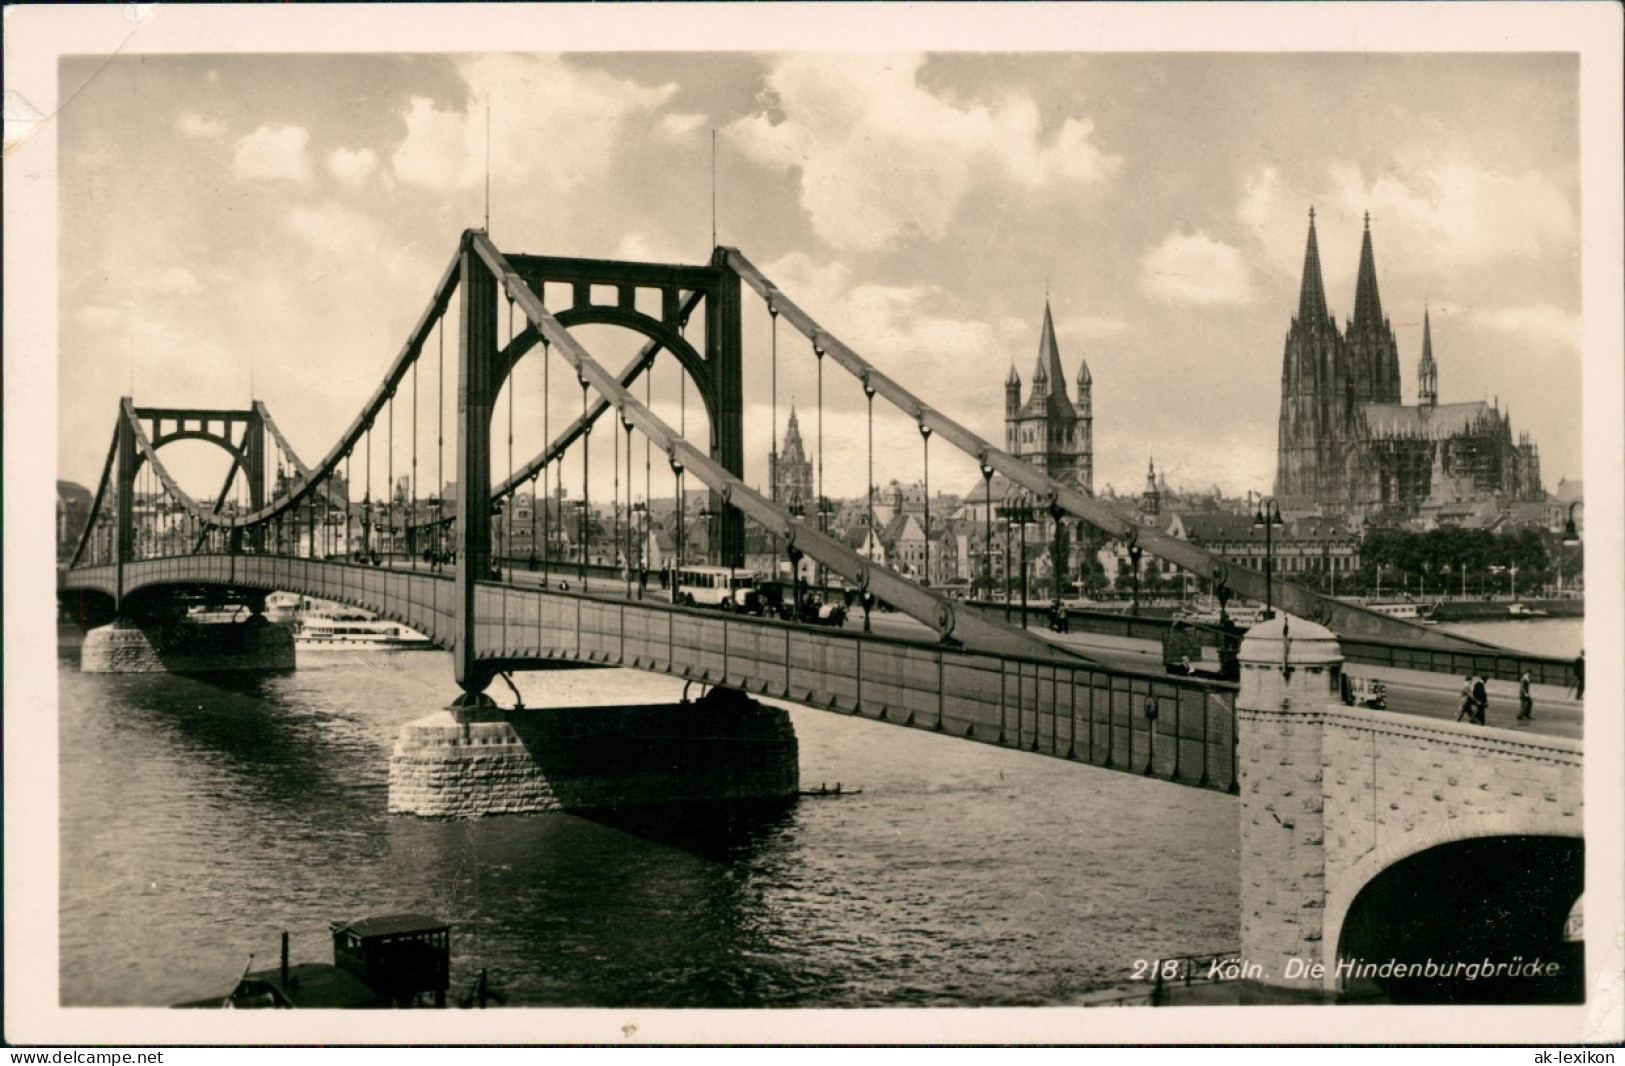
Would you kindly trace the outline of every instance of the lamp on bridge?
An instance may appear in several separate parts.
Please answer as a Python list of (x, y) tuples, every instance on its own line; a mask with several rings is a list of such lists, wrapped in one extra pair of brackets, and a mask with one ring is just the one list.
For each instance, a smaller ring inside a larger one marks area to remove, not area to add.
[(1132, 599), (1131, 613), (1137, 617), (1139, 613), (1140, 563), (1144, 551), (1138, 543), (1137, 527), (1131, 527), (1128, 532), (1127, 551), (1131, 565)]
[(669, 460), (676, 482), (676, 553), (673, 567), (671, 567), (672, 576), (671, 585), (672, 603), (677, 603), (677, 570), (683, 563), (685, 532), (684, 526), (685, 512), (683, 494), (683, 481), (684, 463), (673, 454)]
[[(1030, 497), (1024, 492), (1008, 496), (1008, 502), (998, 507), (998, 514), (1007, 524), (1020, 529), (1021, 551), (1021, 581), (1020, 585), (1021, 603), (1021, 626), (1025, 629), (1027, 625), (1028, 599), (1027, 588), (1028, 584), (1026, 542), (1025, 529), (1036, 520)], [(1006, 601), (1008, 606), (1009, 596), (1008, 567), (1006, 581)]]
[(1062, 520), (1065, 514), (1057, 499), (1052, 499), (1048, 509), (1053, 525), (1053, 542), (1051, 565), (1053, 585), (1053, 610), (1058, 615), (1061, 609), (1063, 597), (1066, 565), (1063, 556), (1064, 552)]
[(438, 560), (441, 544), (441, 516), (443, 501), (438, 495), (431, 495), (426, 502), (433, 516), (433, 532), (431, 536), (431, 549)]
[(1259, 508), (1256, 512), (1253, 525), (1254, 529), (1262, 527), (1265, 533), (1266, 558), (1265, 562), (1266, 604), (1263, 620), (1273, 619), (1272, 581), (1273, 569), (1273, 529), (1285, 526), (1275, 497), (1261, 497)]
[(991, 497), (991, 478), (994, 472), (992, 467), (985, 460), (979, 465), (984, 482), (984, 507), (983, 576), (983, 596), (991, 597), (992, 592), (991, 569), (992, 552), (991, 539), (991, 523), (993, 508)]
[[(831, 500), (826, 496), (820, 496), (818, 502), (818, 524), (820, 532), (827, 533), (829, 524), (829, 516), (835, 512), (835, 508)], [(824, 588), (826, 583), (826, 575), (822, 561), (818, 566), (818, 582), (821, 592)]]
[[(648, 538), (648, 505), (641, 500), (632, 504), (631, 509), (633, 520), (640, 530), (641, 536), (637, 549), (638, 589), (638, 598), (642, 599), (646, 580), (645, 557)], [(627, 565), (632, 565), (630, 558)]]

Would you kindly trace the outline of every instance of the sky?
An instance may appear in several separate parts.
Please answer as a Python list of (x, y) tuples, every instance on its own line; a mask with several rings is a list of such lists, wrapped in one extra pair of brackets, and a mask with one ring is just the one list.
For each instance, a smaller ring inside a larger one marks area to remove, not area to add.
[[(1070, 391), (1085, 359), (1093, 378), (1096, 491), (1139, 492), (1150, 460), (1176, 490), (1269, 491), (1273, 485), (1283, 341), (1297, 303), (1309, 209), (1315, 207), (1328, 300), (1339, 322), (1351, 312), (1363, 217), (1369, 211), (1383, 305), (1398, 340), (1405, 403), (1414, 403), (1424, 307), (1430, 311), (1441, 402), (1495, 400), (1539, 447), (1546, 487), (1582, 476), (1578, 63), (1574, 54), (644, 52), (586, 53), (67, 56), (59, 66), (59, 477), (95, 485), (121, 394), (145, 405), (238, 408), (262, 399), (307, 462), (326, 454), (392, 363), (467, 228), (484, 224), (489, 122), (489, 228), (503, 251), (700, 264), (711, 256), (714, 130), (716, 230), (823, 326), (929, 403), (995, 443), (1002, 441), (1003, 382), (1011, 365), (1030, 384), (1047, 293)], [(810, 452), (819, 450), (816, 364), (804, 339), (779, 329), (776, 393), (769, 318), (746, 293), (746, 482), (766, 486), (766, 453), (795, 405)], [(860, 386), (828, 365), (822, 407), (825, 493), (860, 495), (869, 452)], [(545, 417), (538, 355), (516, 372), (516, 463), (580, 406), (580, 392), (557, 366)], [(875, 481), (920, 479), (923, 446), (910, 418), (875, 405)], [(680, 409), (675, 364), (665, 359), (652, 383), (656, 412), (703, 440), (704, 416), (691, 390)], [(224, 464), (202, 444), (164, 450), (190, 492), (212, 494)], [(419, 482), (434, 483), (434, 408), (455, 401), (426, 384), (418, 402)], [(975, 462), (932, 446), (932, 488), (966, 492), (977, 482)], [(617, 369), (642, 340), (602, 326), (579, 333), (595, 357)], [(612, 434), (594, 435), (593, 496), (611, 492)], [(410, 466), (405, 397), (397, 414), (396, 475)], [(506, 473), (506, 397), (498, 401), (496, 476)], [(570, 461), (565, 484), (580, 488), (580, 460)], [(652, 496), (671, 493), (657, 463)], [(645, 492), (639, 445), (634, 491)]]

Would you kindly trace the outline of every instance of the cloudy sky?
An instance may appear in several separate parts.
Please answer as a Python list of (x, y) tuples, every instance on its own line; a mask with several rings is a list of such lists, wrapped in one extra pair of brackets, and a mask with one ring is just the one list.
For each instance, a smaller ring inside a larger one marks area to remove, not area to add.
[[(1316, 207), (1329, 302), (1340, 320), (1351, 312), (1363, 213), (1370, 211), (1383, 304), (1398, 338), (1405, 402), (1413, 402), (1424, 305), (1431, 308), (1441, 402), (1496, 399), (1539, 445), (1547, 487), (1581, 474), (1578, 60), (1563, 54), (914, 54), (628, 52), (615, 54), (164, 55), (63, 59), (60, 68), (60, 476), (93, 485), (106, 449), (117, 398), (132, 390), (139, 404), (238, 407), (263, 399), (307, 461), (327, 452), (392, 361), (466, 228), (482, 224), (489, 108), (491, 235), (504, 251), (701, 263), (711, 249), (711, 144), (715, 130), (717, 230), (826, 327), (930, 402), (995, 442), (1002, 440), (1002, 383), (1011, 363), (1030, 382), (1047, 290), (1070, 389), (1085, 358), (1094, 377), (1096, 487), (1138, 492), (1150, 457), (1174, 487), (1268, 490), (1273, 483), (1282, 345), (1298, 291), (1309, 207)], [(862, 492), (865, 450), (862, 392), (830, 366), (824, 386), (825, 485), (836, 496)], [(747, 481), (764, 484), (772, 394), (767, 316), (747, 301)], [(815, 445), (816, 381), (807, 344), (781, 329), (777, 403), (780, 436), (792, 399)], [(910, 422), (877, 406), (877, 481), (920, 477), (920, 441)], [(519, 458), (540, 439), (540, 367), (531, 359), (519, 371)], [(932, 486), (961, 491), (975, 481), (973, 462), (932, 452)], [(590, 349), (617, 368), (638, 342), (601, 329), (583, 334)], [(657, 410), (678, 422), (677, 376), (666, 360), (653, 383)], [(212, 459), (176, 457), (199, 493), (214, 492)], [(596, 436), (595, 496), (608, 492), (610, 434)], [(554, 427), (581, 401), (555, 374)], [(434, 394), (425, 391), (420, 439), (427, 482)], [(690, 392), (689, 428), (705, 424)]]

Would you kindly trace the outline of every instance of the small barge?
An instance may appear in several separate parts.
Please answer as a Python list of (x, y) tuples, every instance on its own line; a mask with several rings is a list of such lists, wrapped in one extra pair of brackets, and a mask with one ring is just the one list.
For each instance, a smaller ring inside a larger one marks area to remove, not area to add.
[(435, 918), (414, 914), (396, 914), (331, 923), (334, 963), (289, 964), (287, 932), (282, 933), (281, 964), (277, 969), (254, 971), (252, 954), (237, 982), (228, 992), (175, 1005), (183, 1008), (272, 1009), (356, 1009), (426, 1006), (445, 1007), (450, 977), (450, 925)]

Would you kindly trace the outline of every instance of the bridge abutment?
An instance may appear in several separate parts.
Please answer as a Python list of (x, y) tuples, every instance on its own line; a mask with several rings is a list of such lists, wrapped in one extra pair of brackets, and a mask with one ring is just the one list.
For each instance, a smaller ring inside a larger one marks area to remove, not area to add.
[(293, 631), (289, 626), (272, 623), (257, 613), (242, 622), (138, 622), (122, 619), (87, 632), (81, 650), (80, 671), (88, 673), (156, 673), (274, 672), (295, 670)]
[(503, 709), (487, 701), (448, 708), (403, 726), (391, 758), (389, 811), (443, 818), (656, 806), (723, 801), (780, 799), (796, 795), (799, 788), (798, 743), (786, 711), (764, 706), (737, 691), (717, 687), (697, 701), (674, 704)]
[(1241, 675), (1237, 706), (1241, 865), (1241, 956), (1248, 965), (1248, 983), (1271, 999), (1325, 999), (1336, 960), (1336, 945), (1325, 943), (1326, 867), (1323, 787), (1323, 725), (1326, 706), (1335, 699), (1343, 656), (1334, 634), (1319, 625), (1281, 615), (1249, 630), (1240, 650)]

